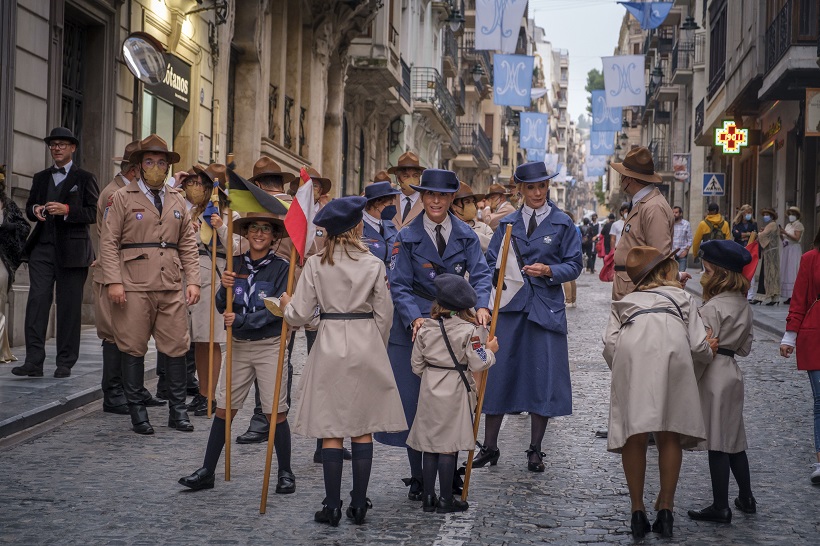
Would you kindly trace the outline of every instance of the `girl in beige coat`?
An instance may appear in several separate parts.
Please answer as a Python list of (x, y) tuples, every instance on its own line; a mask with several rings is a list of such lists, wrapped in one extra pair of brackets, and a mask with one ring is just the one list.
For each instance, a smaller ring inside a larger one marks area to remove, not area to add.
[(729, 475), (734, 474), (740, 493), (733, 504), (746, 513), (756, 513), (756, 503), (751, 491), (749, 466), (746, 454), (747, 444), (743, 418), (744, 390), (743, 374), (734, 359), (734, 355), (747, 356), (752, 347), (752, 312), (746, 298), (750, 282), (742, 275), (743, 267), (751, 262), (751, 255), (744, 247), (731, 240), (713, 240), (702, 244), (700, 253), (706, 273), (702, 277), (704, 305), (700, 309), (701, 318), (720, 340), (720, 346), (714, 359), (706, 368), (698, 382), (702, 411), (706, 428), (707, 440), (699, 445), (699, 449), (708, 449), (709, 464), (713, 496), (713, 504), (703, 509), (688, 511), (689, 517), (695, 520), (730, 523), (733, 515), (728, 502)]
[(318, 307), (320, 320), (315, 344), (309, 354), (301, 382), (301, 395), (295, 410), (295, 433), (323, 439), (322, 459), (326, 496), (323, 508), (315, 514), (315, 521), (337, 526), (341, 517), (341, 484), (343, 455), (342, 440), (350, 436), (352, 444), (353, 491), (347, 514), (357, 524), (363, 523), (369, 504), (366, 495), (373, 455), (372, 432), (402, 432), (407, 426), (400, 398), (388, 357), (386, 347), (393, 316), (384, 263), (372, 254), (361, 240), (363, 211), (366, 201), (364, 197), (347, 197), (331, 201), (319, 211), (313, 222), (325, 230), (327, 240), (321, 252), (307, 259), (298, 285), (292, 299), (284, 294), (281, 301), (287, 323), (297, 327), (310, 323)]
[[(416, 335), (411, 358), (412, 371), (421, 378), (417, 412), (406, 445), (423, 453), (423, 511), (428, 512), (448, 513), (467, 510), (469, 504), (453, 497), (453, 477), (458, 451), (474, 449), (473, 424), (476, 386), (471, 372), (481, 372), (494, 364), (498, 344), (495, 338), (486, 341), (486, 329), (478, 325), (473, 309), (477, 300), (476, 292), (462, 276), (451, 274), (441, 274), (434, 280), (437, 292), (430, 318), (426, 319)], [(435, 496), (435, 479), (438, 472), (441, 498)]]
[(692, 299), (682, 289), (677, 280), (678, 270), (674, 252), (665, 254), (652, 247), (638, 246), (631, 248), (626, 258), (626, 272), (637, 290), (612, 303), (610, 319), (604, 337), (604, 356), (612, 372), (608, 443), (608, 450), (622, 454), (622, 462), (632, 505), (632, 533), (635, 538), (641, 538), (650, 530), (643, 499), (648, 438), (650, 432), (654, 434), (659, 453), (660, 489), (656, 506), (659, 511), (652, 530), (667, 538), (672, 536), (674, 497), (682, 461), (682, 448), (693, 447), (706, 438), (697, 384), (697, 368), (703, 369), (711, 360), (718, 341), (709, 337)]

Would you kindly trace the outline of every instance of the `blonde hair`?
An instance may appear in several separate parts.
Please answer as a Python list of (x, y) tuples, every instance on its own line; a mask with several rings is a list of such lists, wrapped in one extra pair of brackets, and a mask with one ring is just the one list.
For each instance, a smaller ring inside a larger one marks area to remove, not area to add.
[(717, 295), (726, 292), (737, 292), (746, 295), (750, 287), (750, 281), (740, 273), (733, 271), (709, 262), (714, 270), (713, 274), (709, 276), (703, 288), (703, 301), (705, 302)]
[(742, 222), (746, 213), (749, 213), (753, 215), (754, 212), (751, 206), (747, 204), (743, 204), (739, 209), (734, 219), (733, 224), (738, 224)]
[(636, 290), (649, 290), (663, 286), (669, 286), (681, 288), (681, 284), (676, 280), (671, 280), (672, 273), (677, 272), (678, 266), (677, 262), (670, 258), (662, 262), (652, 269), (648, 275), (636, 286)]
[(334, 251), (337, 245), (340, 245), (350, 259), (358, 260), (350, 254), (350, 247), (361, 251), (368, 252), (369, 250), (357, 232), (356, 226), (347, 231), (337, 235), (329, 236), (322, 253), (321, 264), (335, 265), (333, 258)]
[(453, 313), (464, 321), (477, 325), (478, 323), (475, 312), (471, 309), (467, 309), (456, 312), (446, 308), (437, 301), (434, 301), (431, 310), (430, 316), (432, 319), (445, 318), (450, 317)]

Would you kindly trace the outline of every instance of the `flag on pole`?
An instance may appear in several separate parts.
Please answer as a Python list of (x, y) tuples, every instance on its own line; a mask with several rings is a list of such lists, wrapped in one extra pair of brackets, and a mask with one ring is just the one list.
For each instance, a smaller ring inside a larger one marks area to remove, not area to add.
[(211, 216), (214, 214), (219, 214), (219, 210), (213, 201), (209, 201), (203, 212), (205, 222), (200, 225), (199, 231), (201, 240), (205, 245), (209, 245), (213, 236), (214, 230), (211, 223)]
[(304, 263), (306, 252), (312, 246), (315, 236), (316, 228), (313, 222), (316, 213), (313, 196), (313, 182), (304, 166), (300, 171), (301, 184), (296, 193), (284, 220), (285, 227), (300, 257), (301, 262)]
[[(508, 248), (508, 253), (505, 272), (504, 281), (500, 303), (500, 310), (510, 303), (514, 297), (524, 285), (525, 281), (521, 269), (521, 264), (515, 251), (515, 245), (512, 240)], [(496, 289), (494, 285), (489, 300), (492, 305), (495, 300)], [(500, 256), (496, 260), (496, 271), (500, 270), (500, 265), (502, 260)]]
[(673, 7), (673, 2), (617, 2), (620, 4), (639, 21), (641, 30), (650, 30), (659, 27), (664, 21)]
[(254, 212), (269, 212), (274, 214), (283, 215), (288, 212), (288, 206), (281, 201), (247, 180), (240, 176), (231, 169), (227, 167), (227, 172), (229, 176), (228, 195), (231, 209), (241, 213)]

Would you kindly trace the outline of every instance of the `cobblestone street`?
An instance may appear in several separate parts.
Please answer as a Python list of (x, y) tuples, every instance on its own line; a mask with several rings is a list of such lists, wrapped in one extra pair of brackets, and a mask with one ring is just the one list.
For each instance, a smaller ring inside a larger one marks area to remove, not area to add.
[[(286, 496), (274, 494), (276, 460), (266, 516), (258, 513), (266, 446), (232, 444), (232, 481), (223, 481), (224, 457), (218, 469), (216, 489), (194, 493), (184, 491), (175, 481), (200, 467), (210, 424), (205, 418), (195, 418), (196, 432), (186, 435), (166, 428), (166, 410), (151, 408), (156, 434), (146, 438), (130, 432), (129, 417), (106, 414), (97, 409), (38, 437), (3, 449), (0, 477), (0, 542), (12, 544), (262, 544), (406, 544), (481, 545), (560, 543), (632, 543), (628, 528), (629, 502), (619, 456), (606, 452), (606, 440), (595, 438), (594, 432), (607, 426), (610, 373), (601, 356), (601, 334), (608, 316), (610, 285), (599, 282), (596, 275), (583, 274), (578, 283), (578, 308), (568, 310), (575, 414), (550, 422), (545, 439), (546, 473), (536, 475), (525, 470), (530, 421), (527, 416), (507, 416), (500, 438), (501, 458), (497, 466), (474, 471), (469, 512), (445, 516), (422, 513), (419, 503), (409, 501), (399, 479), (408, 475), (405, 451), (376, 444), (370, 494), (374, 507), (363, 526), (353, 526), (345, 517), (337, 529), (312, 522), (324, 495), (321, 466), (311, 462), (315, 440), (293, 437), (293, 470), (297, 477), (297, 494)], [(805, 374), (777, 355), (778, 339), (757, 330), (753, 354), (739, 362), (746, 376), (746, 421), (754, 492), (758, 502), (758, 514), (749, 516), (735, 510), (731, 526), (690, 522), (685, 511), (712, 503), (706, 453), (686, 453), (678, 492), (673, 543), (724, 544), (819, 544), (820, 538), (817, 497), (820, 489), (809, 484), (809, 464), (813, 461), (810, 387)], [(650, 448), (646, 496), (650, 508), (658, 489), (656, 450)], [(251, 409), (247, 404), (236, 419), (234, 437), (245, 430)], [(300, 336), (295, 360), (297, 374), (304, 364), (304, 338)], [(350, 467), (346, 464), (342, 492), (346, 507), (351, 480)], [(665, 542), (652, 533), (644, 542)], [(736, 486), (731, 483), (730, 500), (736, 495)]]

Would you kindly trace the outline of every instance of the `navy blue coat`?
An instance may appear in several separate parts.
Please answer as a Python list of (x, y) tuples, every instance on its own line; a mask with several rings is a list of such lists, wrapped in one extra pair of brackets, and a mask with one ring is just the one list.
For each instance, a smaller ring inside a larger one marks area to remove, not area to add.
[(363, 240), (368, 246), (371, 253), (380, 259), (385, 263), (386, 267), (389, 266), (391, 249), (398, 233), (398, 231), (392, 222), (388, 220), (382, 220), (382, 224), (384, 228), (384, 237), (368, 223), (364, 221), (363, 234)]

